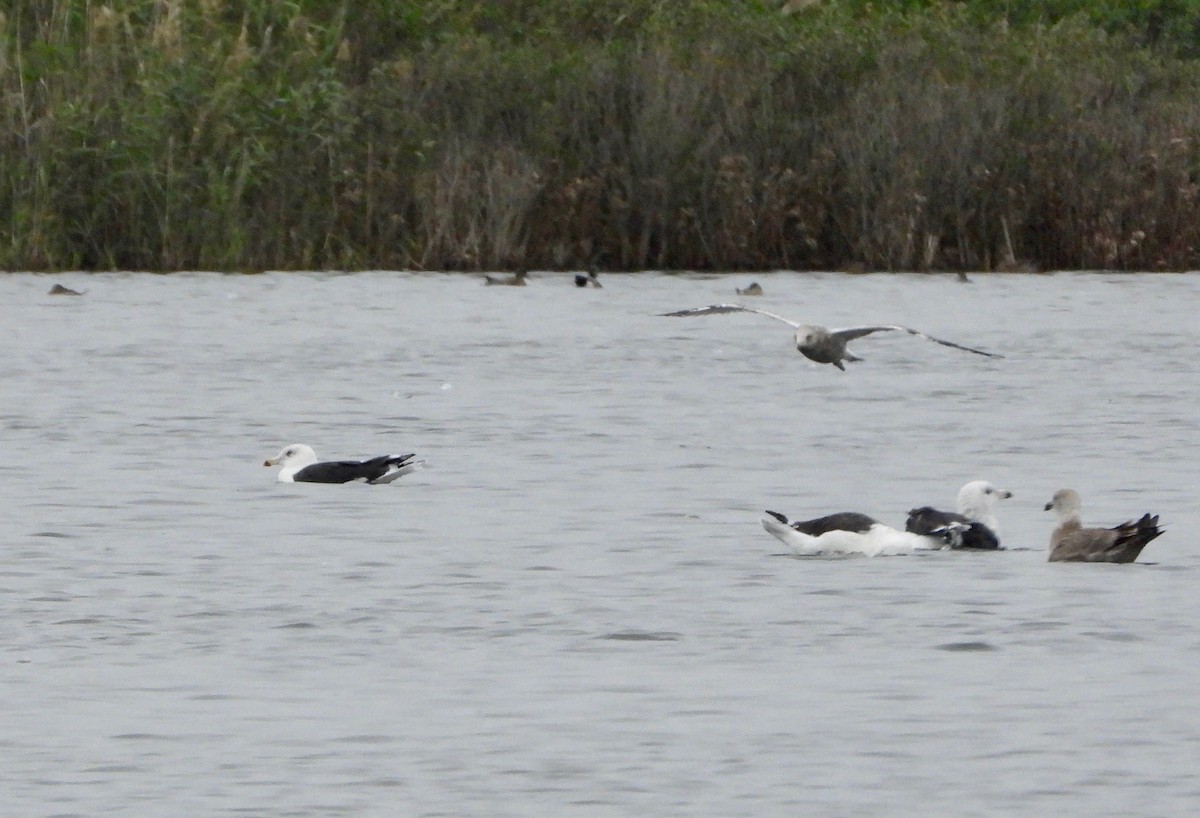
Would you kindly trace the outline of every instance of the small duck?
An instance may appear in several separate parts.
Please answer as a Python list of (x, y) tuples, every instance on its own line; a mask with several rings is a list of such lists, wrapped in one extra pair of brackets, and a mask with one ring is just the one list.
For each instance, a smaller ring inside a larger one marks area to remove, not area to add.
[(83, 293), (56, 283), (49, 290), (48, 295), (81, 296)]
[(736, 294), (747, 296), (759, 296), (763, 295), (763, 288), (757, 282), (753, 282), (745, 288), (735, 288)]
[(506, 286), (527, 286), (527, 271), (521, 270), (508, 278), (485, 275), (485, 286), (492, 286), (503, 285)]

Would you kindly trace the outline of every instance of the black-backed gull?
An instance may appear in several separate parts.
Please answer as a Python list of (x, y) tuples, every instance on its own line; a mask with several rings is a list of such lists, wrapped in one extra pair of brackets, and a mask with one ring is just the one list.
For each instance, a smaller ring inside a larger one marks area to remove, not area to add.
[(267, 459), (263, 465), (267, 467), (278, 465), (282, 466), (277, 477), (278, 482), (304, 482), (340, 484), (358, 480), (372, 484), (386, 484), (416, 469), (424, 461), (414, 461), (415, 454), (385, 455), (362, 461), (345, 460), (319, 462), (315, 450), (304, 444), (290, 444), (282, 449), (275, 457)]
[(989, 482), (979, 480), (969, 482), (960, 489), (956, 499), (957, 512), (940, 511), (928, 506), (911, 509), (906, 525), (906, 531), (928, 535), (945, 528), (948, 524), (958, 522), (967, 526), (959, 538), (950, 545), (955, 548), (982, 549), (1000, 549), (998, 523), (993, 510), (996, 501), (1012, 497), (1012, 492), (999, 489)]
[(858, 554), (868, 556), (901, 555), (940, 549), (949, 544), (950, 538), (965, 528), (962, 524), (952, 523), (936, 534), (923, 535), (900, 531), (880, 523), (867, 515), (856, 512), (845, 512), (805, 521), (792, 522), (783, 514), (767, 510), (762, 522), (764, 529), (792, 549), (793, 553), (802, 556)]

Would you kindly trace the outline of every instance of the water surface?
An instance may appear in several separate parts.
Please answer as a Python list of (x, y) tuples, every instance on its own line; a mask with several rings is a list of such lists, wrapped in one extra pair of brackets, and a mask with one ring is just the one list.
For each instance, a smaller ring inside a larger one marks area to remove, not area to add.
[[(575, 290), (567, 276), (537, 276), (527, 288), (489, 288), (470, 275), (359, 274), (0, 276), (0, 312), (9, 342), (0, 363), (0, 467), (7, 521), (0, 564), (0, 675), (7, 704), (0, 719), (0, 814), (15, 815), (531, 816), (1191, 815), (1200, 799), (1200, 640), (1195, 488), (1199, 275), (1164, 275), (944, 276), (870, 275), (606, 276), (604, 290)], [(1007, 553), (836, 560), (787, 558), (757, 523), (765, 507), (800, 517), (853, 508), (898, 525), (913, 505), (951, 506), (958, 486), (979, 477), (1016, 492), (999, 510)], [(753, 305), (828, 326), (897, 322), (1007, 355), (995, 361), (893, 334), (856, 341), (863, 361), (845, 373), (801, 359), (785, 326), (751, 314), (670, 320), (655, 313), (727, 300), (754, 277), (767, 293)], [(1082, 492), (1087, 520), (1110, 525), (1151, 510), (1168, 529), (1132, 566), (1047, 565), (1048, 497), (1065, 485)], [(328, 458), (416, 450), (430, 466), (387, 487), (278, 485), (260, 463), (287, 442), (307, 442)], [(83, 298), (45, 296), (54, 281), (87, 291)]]

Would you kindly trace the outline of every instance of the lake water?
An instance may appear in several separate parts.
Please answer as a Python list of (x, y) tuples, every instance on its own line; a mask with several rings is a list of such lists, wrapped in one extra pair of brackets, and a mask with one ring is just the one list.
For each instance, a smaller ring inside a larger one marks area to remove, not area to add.
[[(576, 290), (567, 276), (536, 275), (528, 288), (485, 287), (472, 275), (355, 274), (1, 276), (0, 461), (5, 526), (0, 561), (0, 814), (8, 816), (884, 816), (1191, 816), (1200, 802), (1200, 565), (1196, 492), (1200, 275), (977, 276), (969, 285), (943, 275), (605, 276), (603, 290)], [(1007, 552), (848, 559), (791, 558), (758, 524), (764, 507), (800, 518), (857, 509), (899, 526), (913, 505), (952, 506), (959, 485), (979, 477), (1016, 493), (998, 508)], [(767, 294), (746, 303), (828, 326), (899, 322), (1008, 356), (994, 361), (892, 332), (853, 343), (864, 360), (844, 373), (800, 358), (786, 326), (752, 314), (669, 319), (655, 313), (727, 300), (753, 279)], [(1167, 529), (1132, 566), (1047, 564), (1048, 498), (1061, 486), (1082, 492), (1087, 522), (1110, 525), (1150, 510)], [(389, 486), (279, 485), (261, 462), (288, 442), (307, 442), (328, 459), (415, 450), (429, 466)], [(83, 298), (46, 296), (54, 281), (87, 291)]]

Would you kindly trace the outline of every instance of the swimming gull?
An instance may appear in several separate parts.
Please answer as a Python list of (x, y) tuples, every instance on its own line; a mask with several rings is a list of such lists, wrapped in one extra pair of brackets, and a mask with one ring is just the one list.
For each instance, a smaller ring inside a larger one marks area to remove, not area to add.
[(385, 455), (362, 461), (347, 460), (319, 462), (315, 451), (305, 444), (292, 444), (283, 448), (275, 457), (267, 459), (263, 465), (267, 467), (278, 465), (282, 466), (277, 478), (279, 482), (345, 483), (358, 480), (372, 484), (384, 484), (389, 483), (419, 467), (425, 461), (414, 461), (415, 454)]
[(1000, 549), (999, 528), (993, 508), (996, 501), (1012, 497), (1012, 492), (999, 489), (989, 482), (981, 480), (967, 482), (959, 491), (956, 500), (957, 513), (941, 511), (928, 506), (911, 509), (906, 525), (906, 530), (915, 533), (929, 535), (955, 522), (966, 525), (959, 538), (951, 541), (951, 548), (984, 549)]
[(863, 360), (846, 349), (847, 342), (876, 332), (889, 331), (901, 331), (946, 346), (984, 356), (998, 358), (1004, 356), (973, 348), (935, 337), (914, 329), (897, 325), (883, 325), (830, 330), (822, 326), (801, 324), (767, 311), (734, 304), (719, 304), (659, 314), (671, 317), (687, 317), (736, 312), (748, 312), (762, 315), (787, 324), (795, 329), (795, 342), (799, 352), (814, 362), (831, 364), (844, 371), (843, 361), (856, 362)]
[(792, 522), (783, 514), (768, 510), (762, 522), (764, 529), (792, 549), (793, 553), (803, 556), (859, 554), (869, 556), (899, 555), (939, 549), (949, 543), (951, 537), (966, 527), (959, 523), (951, 523), (938, 532), (925, 535), (899, 531), (876, 521), (868, 515), (856, 512), (843, 512), (805, 521)]
[(488, 286), (502, 285), (513, 286), (527, 286), (527, 271), (522, 270), (507, 278), (485, 275), (484, 284)]
[(1148, 543), (1164, 532), (1158, 527), (1158, 515), (1144, 514), (1140, 519), (1127, 521), (1113, 528), (1083, 528), (1081, 521), (1082, 502), (1079, 493), (1070, 489), (1060, 489), (1044, 509), (1057, 511), (1058, 523), (1051, 536), (1049, 561), (1072, 561), (1126, 563), (1133, 562)]

